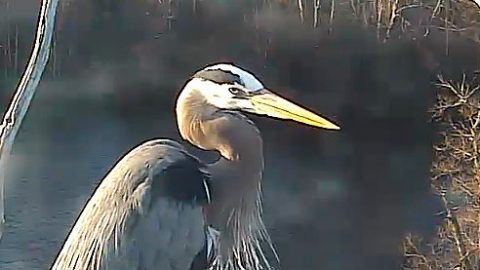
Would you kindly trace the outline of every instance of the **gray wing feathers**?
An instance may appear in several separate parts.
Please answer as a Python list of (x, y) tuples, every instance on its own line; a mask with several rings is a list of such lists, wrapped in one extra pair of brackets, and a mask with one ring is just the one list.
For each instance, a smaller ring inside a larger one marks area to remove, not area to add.
[(158, 196), (158, 192), (152, 192), (153, 181), (163, 181), (161, 172), (186, 159), (193, 159), (178, 143), (168, 140), (152, 140), (137, 147), (120, 160), (100, 184), (82, 212), (53, 265), (51, 270), (148, 270), (152, 269), (169, 270), (186, 270), (197, 253), (205, 246), (205, 227), (201, 205), (180, 203), (167, 197)]

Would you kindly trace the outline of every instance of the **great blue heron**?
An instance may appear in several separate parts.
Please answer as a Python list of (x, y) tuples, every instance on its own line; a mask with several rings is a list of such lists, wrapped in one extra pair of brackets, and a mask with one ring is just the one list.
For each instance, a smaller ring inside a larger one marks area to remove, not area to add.
[(179, 143), (165, 139), (147, 141), (126, 154), (105, 177), (89, 201), (76, 222), (53, 265), (53, 270), (134, 270), (173, 270), (228, 269), (270, 269), (271, 263), (264, 254), (260, 243), (264, 242), (274, 251), (271, 241), (262, 220), (261, 181), (264, 167), (262, 138), (257, 128), (241, 111), (283, 119), (288, 119), (314, 126), (329, 129), (340, 129), (335, 124), (267, 90), (254, 75), (236, 66), (229, 64), (215, 64), (194, 73), (182, 90), (176, 104), (177, 122), (181, 137), (202, 149), (219, 151), (221, 157), (214, 164), (205, 164), (186, 151)]

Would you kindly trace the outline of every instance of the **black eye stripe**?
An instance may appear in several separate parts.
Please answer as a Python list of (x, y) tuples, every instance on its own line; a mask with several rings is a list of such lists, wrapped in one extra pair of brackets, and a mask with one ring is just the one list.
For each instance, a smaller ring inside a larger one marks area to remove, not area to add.
[(215, 69), (213, 70), (202, 70), (193, 75), (193, 77), (202, 79), (212, 81), (218, 84), (234, 84), (236, 83), (240, 85), (244, 86), (244, 82), (241, 80), (240, 76), (229, 71), (227, 71), (219, 69)]

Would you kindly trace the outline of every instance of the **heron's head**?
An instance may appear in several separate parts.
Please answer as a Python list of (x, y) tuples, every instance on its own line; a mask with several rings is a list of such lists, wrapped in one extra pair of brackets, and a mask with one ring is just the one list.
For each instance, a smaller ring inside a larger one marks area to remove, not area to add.
[(251, 73), (231, 64), (216, 64), (207, 67), (195, 73), (187, 84), (189, 88), (200, 92), (209, 104), (221, 109), (236, 110), (262, 115), (266, 115), (274, 118), (287, 119), (313, 126), (328, 129), (340, 129), (337, 125), (313, 112), (306, 109), (276, 94), (272, 91), (268, 89)]

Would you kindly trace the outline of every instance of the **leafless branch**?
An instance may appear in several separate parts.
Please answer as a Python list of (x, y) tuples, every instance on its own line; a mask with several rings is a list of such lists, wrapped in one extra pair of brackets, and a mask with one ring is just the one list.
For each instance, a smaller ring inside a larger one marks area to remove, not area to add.
[[(436, 238), (429, 244), (432, 248), (429, 252), (418, 248), (414, 249), (411, 247), (405, 250), (406, 268), (411, 269), (425, 269), (426, 265), (432, 269), (463, 269), (470, 270), (479, 269), (480, 261), (480, 154), (479, 150), (480, 140), (480, 126), (479, 86), (474, 86), (467, 82), (465, 74), (459, 82), (449, 81), (440, 76), (436, 85), (438, 89), (436, 103), (432, 109), (433, 117), (441, 123), (440, 139), (434, 147), (434, 158), (431, 170), (431, 183), (433, 191), (442, 200), (444, 210), (438, 215), (444, 219), (443, 224), (439, 227)], [(404, 241), (404, 246), (413, 245), (426, 245), (419, 242), (413, 243), (410, 237)], [(420, 256), (412, 256), (412, 253)]]
[(319, 19), (320, 4), (320, 0), (315, 0), (313, 1), (314, 9), (314, 18), (313, 27), (316, 28), (318, 27)]
[(455, 213), (452, 211), (449, 205), (447, 200), (444, 195), (441, 196), (443, 204), (443, 205), (447, 215), (446, 218), (452, 223), (453, 229), (453, 235), (459, 255), (463, 258), (465, 258), (461, 263), (465, 264), (466, 269), (473, 269), (470, 262), (468, 258), (466, 258), (467, 250), (465, 244), (463, 231)]
[(304, 13), (303, 0), (298, 0), (297, 2), (299, 15), (301, 23), (303, 24), (304, 22)]
[(333, 24), (335, 9), (335, 0), (331, 0), (330, 18), (329, 21), (329, 32), (332, 32), (333, 30)]
[(59, 0), (42, 0), (41, 8), (39, 16), (35, 41), (31, 56), (28, 64), (6, 113), (0, 126), (0, 238), (3, 231), (3, 226), (5, 221), (4, 216), (4, 188), (8, 157), (14, 142), (17, 133), (24, 118), (39, 82), (49, 58), (51, 41), (54, 27), (56, 8)]

